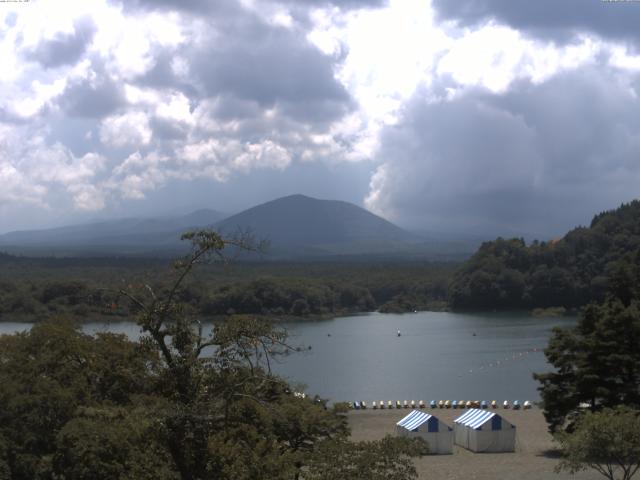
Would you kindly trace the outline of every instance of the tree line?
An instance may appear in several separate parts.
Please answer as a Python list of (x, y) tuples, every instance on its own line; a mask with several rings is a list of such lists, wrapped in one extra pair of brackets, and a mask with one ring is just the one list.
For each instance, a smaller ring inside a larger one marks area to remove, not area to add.
[[(277, 318), (288, 317), (300, 318), (341, 315), (350, 313), (372, 311), (397, 312), (446, 308), (447, 286), (455, 264), (424, 263), (414, 264), (407, 263), (353, 264), (240, 263), (217, 269), (207, 265), (183, 283), (178, 293), (180, 300), (202, 316), (222, 316), (235, 313), (261, 315)], [(65, 259), (46, 260), (41, 264), (35, 259), (20, 259), (6, 255), (0, 262), (9, 267), (0, 276), (0, 314), (3, 320), (26, 320), (37, 321), (52, 315), (66, 315), (82, 320), (103, 317), (129, 318), (134, 312), (130, 311), (127, 303), (119, 300), (117, 293), (124, 283), (134, 285), (149, 284), (162, 291), (161, 279), (166, 273), (154, 263), (132, 264), (128, 266), (124, 260), (120, 260), (116, 267), (105, 264), (96, 264), (91, 260), (70, 259), (70, 268), (64, 268)], [(16, 272), (15, 264), (22, 265), (20, 273)]]
[(498, 239), (484, 244), (454, 275), (449, 290), (448, 298), (450, 307), (455, 310), (472, 309), (525, 309), (555, 307), (574, 309), (592, 302), (603, 302), (610, 285), (612, 275), (630, 252), (634, 252), (640, 248), (640, 201), (635, 200), (616, 209), (596, 215), (589, 226), (575, 228), (559, 240), (544, 242), (534, 241), (528, 246), (523, 239)]

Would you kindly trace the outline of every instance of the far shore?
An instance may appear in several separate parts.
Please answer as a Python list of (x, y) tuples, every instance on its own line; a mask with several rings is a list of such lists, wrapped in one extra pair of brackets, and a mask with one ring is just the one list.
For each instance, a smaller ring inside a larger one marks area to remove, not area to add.
[[(428, 455), (414, 460), (420, 479), (461, 480), (595, 480), (602, 477), (594, 471), (586, 471), (573, 475), (566, 473), (555, 473), (554, 469), (559, 462), (557, 447), (547, 429), (547, 425), (541, 410), (535, 407), (528, 410), (496, 409), (495, 411), (517, 427), (516, 444), (516, 451), (512, 453), (474, 453), (454, 445), (454, 453), (450, 455)], [(375, 410), (370, 409), (349, 411), (348, 419), (354, 441), (379, 440), (388, 434), (395, 435), (395, 424), (411, 411), (407, 409)], [(425, 411), (434, 415), (449, 426), (453, 426), (453, 420), (465, 412), (460, 410), (426, 408)]]

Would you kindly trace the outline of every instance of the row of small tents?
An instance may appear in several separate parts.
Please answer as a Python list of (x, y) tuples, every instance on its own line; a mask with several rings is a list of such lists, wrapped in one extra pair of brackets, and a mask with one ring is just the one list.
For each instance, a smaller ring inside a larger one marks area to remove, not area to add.
[(454, 420), (453, 429), (433, 415), (419, 410), (413, 410), (396, 424), (396, 431), (398, 435), (409, 437), (422, 437), (428, 444), (430, 454), (453, 454), (453, 443), (474, 452), (515, 452), (516, 427), (495, 412), (478, 409), (470, 409)]
[[(481, 408), (485, 409), (490, 407), (496, 409), (499, 405), (496, 400), (492, 400), (490, 403), (485, 400), (479, 401), (458, 401), (440, 400), (437, 402), (431, 399), (430, 408), (462, 409), (467, 408)], [(399, 399), (395, 403), (395, 409), (408, 408), (425, 408), (425, 403), (421, 400), (417, 403), (412, 399), (410, 403), (405, 399), (403, 404)], [(386, 408), (384, 401), (377, 402), (373, 400), (372, 405), (372, 409), (393, 409), (394, 405), (392, 401), (388, 401)], [(529, 409), (533, 406), (528, 400), (521, 404), (518, 400), (515, 400), (512, 406), (515, 411), (521, 408)], [(349, 402), (349, 407), (358, 410), (367, 408), (367, 403), (364, 401)], [(508, 409), (511, 405), (507, 399), (502, 404), (503, 409)]]

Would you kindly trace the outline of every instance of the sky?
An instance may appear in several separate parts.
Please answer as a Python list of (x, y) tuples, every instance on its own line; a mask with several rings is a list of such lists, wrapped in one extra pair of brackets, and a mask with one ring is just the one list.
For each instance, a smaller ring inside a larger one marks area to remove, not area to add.
[(171, 215), (207, 208), (230, 213), (282, 196), (297, 193), (352, 202), (414, 231), (554, 237), (577, 225), (588, 225), (593, 215), (640, 196), (640, 1), (572, 0), (162, 0), (31, 0), (0, 3), (0, 232), (119, 217)]

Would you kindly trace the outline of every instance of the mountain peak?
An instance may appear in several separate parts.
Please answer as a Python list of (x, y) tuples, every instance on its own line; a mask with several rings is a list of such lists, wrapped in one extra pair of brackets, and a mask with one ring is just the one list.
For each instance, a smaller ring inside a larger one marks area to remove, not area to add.
[(334, 248), (339, 245), (359, 245), (366, 251), (365, 245), (389, 246), (398, 241), (412, 241), (416, 239), (411, 234), (382, 218), (360, 207), (348, 202), (332, 200), (322, 200), (299, 194), (295, 194), (278, 198), (246, 210), (224, 220), (216, 225), (222, 232), (231, 232), (238, 229), (249, 229), (258, 237), (270, 240), (273, 250), (295, 246), (303, 246), (318, 249)]

